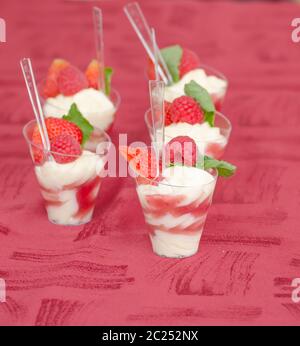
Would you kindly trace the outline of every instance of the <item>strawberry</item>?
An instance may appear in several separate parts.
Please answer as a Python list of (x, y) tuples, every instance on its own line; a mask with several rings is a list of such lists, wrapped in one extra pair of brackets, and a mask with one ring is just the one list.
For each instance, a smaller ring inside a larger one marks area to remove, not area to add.
[(58, 88), (60, 93), (66, 96), (70, 96), (75, 94), (83, 89), (87, 88), (88, 87), (88, 83), (84, 74), (77, 68), (75, 66), (69, 65), (61, 70), (58, 76)]
[(165, 118), (165, 126), (167, 126), (171, 124), (172, 123), (171, 116), (171, 111), (170, 113), (171, 107), (171, 103), (166, 101), (164, 101)]
[(148, 148), (143, 148), (139, 147), (135, 148), (124, 146), (119, 146), (119, 150), (122, 156), (126, 159), (130, 166), (139, 176), (150, 179), (154, 179), (157, 175), (157, 164), (155, 154)]
[(190, 166), (195, 166), (197, 161), (198, 151), (197, 146), (194, 140), (187, 136), (179, 136), (174, 138), (167, 144), (165, 149), (166, 151), (166, 162), (169, 164), (180, 164)]
[(43, 86), (43, 95), (46, 97), (56, 97), (59, 93), (59, 91), (57, 81), (58, 76), (61, 70), (69, 65), (69, 64), (70, 63), (65, 60), (61, 59), (55, 59), (50, 66), (50, 67), (47, 74), (46, 80)]
[(95, 89), (99, 89), (99, 64), (97, 60), (95, 59), (93, 59), (88, 66), (85, 73), (86, 78), (88, 82), (88, 86)]
[(179, 75), (181, 79), (186, 73), (199, 67), (200, 63), (200, 61), (196, 53), (188, 49), (184, 48), (183, 47), (183, 52), (179, 68)]
[(80, 145), (76, 139), (71, 135), (67, 134), (60, 134), (52, 139), (51, 142), (51, 148), (52, 154), (56, 162), (62, 164), (69, 163), (74, 161), (81, 155), (82, 151)]
[[(45, 119), (46, 129), (47, 127), (48, 136), (50, 141), (55, 137), (62, 134), (66, 134), (71, 135), (80, 145), (82, 141), (82, 132), (80, 128), (76, 125), (75, 124), (63, 119), (51, 117), (49, 117)], [(39, 131), (38, 126), (36, 125), (33, 131), (32, 138), (32, 142), (36, 145), (40, 145), (42, 144), (42, 140)]]
[(155, 80), (156, 78), (155, 72), (154, 65), (151, 59), (149, 58), (148, 57), (147, 73), (149, 80)]
[[(178, 65), (179, 77), (180, 79), (187, 73), (192, 70), (199, 68), (200, 62), (199, 58), (195, 52), (186, 48), (182, 48), (182, 55), (179, 66)], [(148, 62), (147, 72), (149, 80), (153, 80), (155, 79), (155, 75), (154, 66), (152, 61), (149, 57)]]
[(173, 101), (171, 106), (170, 109), (171, 117), (171, 121), (176, 123), (181, 122), (185, 122), (190, 124), (194, 124), (203, 122), (204, 118), (204, 115), (198, 103), (192, 97), (186, 96), (182, 96), (178, 98), (177, 98)]

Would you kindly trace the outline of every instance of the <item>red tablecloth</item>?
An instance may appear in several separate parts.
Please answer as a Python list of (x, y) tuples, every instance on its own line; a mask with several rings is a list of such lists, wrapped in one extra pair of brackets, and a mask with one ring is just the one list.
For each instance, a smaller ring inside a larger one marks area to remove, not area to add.
[[(238, 166), (238, 174), (232, 179), (219, 182), (198, 255), (184, 260), (164, 259), (153, 255), (132, 178), (107, 178), (103, 183), (93, 221), (81, 227), (61, 227), (48, 223), (26, 145), (21, 133), (22, 125), (33, 117), (19, 66), (20, 57), (30, 56), (41, 80), (54, 57), (64, 57), (83, 68), (94, 55), (91, 10), (93, 3), (84, 1), (9, 1), (1, 2), (1, 16), (7, 23), (7, 43), (0, 43), (1, 58), (0, 71), (1, 88), (0, 103), (1, 119), (0, 176), (0, 277), (7, 281), (7, 303), (0, 303), (0, 325), (124, 325), (299, 324), (300, 320), (300, 305), (291, 301), (291, 281), (300, 276), (300, 224), (299, 217), (300, 195), (299, 181), (300, 71), (300, 45), (291, 41), (291, 20), (300, 13), (296, 4), (177, 1), (140, 1), (152, 25), (156, 27), (160, 46), (179, 42), (196, 50), (204, 63), (214, 66), (228, 76), (230, 83), (224, 111), (233, 122), (233, 131), (226, 158)], [(105, 25), (106, 61), (115, 68), (114, 85), (122, 94), (122, 103), (114, 129), (113, 140), (117, 141), (117, 132), (128, 133), (130, 140), (149, 140), (142, 115), (148, 106), (147, 86), (144, 75), (145, 54), (122, 11), (123, 0), (94, 2), (104, 9)]]

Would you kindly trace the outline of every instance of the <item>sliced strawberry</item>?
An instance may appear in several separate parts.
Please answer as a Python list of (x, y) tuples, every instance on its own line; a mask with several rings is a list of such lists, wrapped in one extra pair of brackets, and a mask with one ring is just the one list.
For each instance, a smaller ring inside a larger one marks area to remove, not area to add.
[(61, 70), (69, 65), (69, 64), (70, 63), (65, 60), (61, 59), (55, 59), (50, 66), (47, 75), (43, 88), (43, 95), (46, 97), (56, 97), (59, 93), (59, 91), (57, 81), (58, 76)]
[(100, 69), (99, 68), (99, 64), (97, 60), (95, 59), (93, 59), (88, 66), (85, 73), (86, 78), (88, 82), (88, 86), (95, 89), (99, 89), (99, 73)]
[(122, 156), (126, 159), (130, 166), (139, 176), (150, 179), (157, 177), (158, 172), (156, 158), (154, 153), (148, 148), (141, 148), (139, 147), (135, 148), (124, 146), (119, 146), (119, 150)]
[(58, 88), (60, 93), (66, 96), (71, 96), (84, 89), (88, 87), (88, 83), (84, 74), (77, 68), (75, 66), (69, 65), (61, 70), (58, 77)]
[(74, 161), (81, 155), (82, 151), (80, 145), (76, 139), (72, 136), (67, 134), (62, 134), (55, 137), (51, 140), (51, 148), (52, 154), (56, 162), (62, 164), (69, 163)]

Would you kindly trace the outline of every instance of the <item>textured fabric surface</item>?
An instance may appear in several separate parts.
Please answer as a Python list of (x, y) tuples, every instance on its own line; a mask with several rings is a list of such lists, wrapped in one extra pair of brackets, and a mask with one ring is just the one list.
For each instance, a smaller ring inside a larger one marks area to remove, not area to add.
[(108, 178), (103, 182), (93, 221), (81, 227), (60, 227), (48, 223), (25, 142), (21, 134), (22, 126), (33, 117), (19, 66), (20, 57), (30, 56), (39, 79), (43, 79), (50, 61), (55, 57), (63, 57), (84, 68), (94, 54), (91, 13), (91, 5), (98, 4), (105, 12), (106, 62), (115, 68), (114, 86), (123, 96), (112, 136), (116, 144), (118, 132), (128, 133), (129, 140), (149, 140), (142, 116), (149, 103), (144, 72), (145, 54), (122, 11), (123, 1), (1, 1), (0, 16), (7, 21), (7, 43), (0, 43), (0, 125), (0, 277), (7, 281), (7, 303), (0, 303), (0, 325), (121, 325), (300, 324), (300, 305), (291, 301), (291, 280), (300, 276), (299, 162), (300, 90), (300, 45), (291, 41), (291, 20), (299, 14), (299, 6), (291, 4), (179, 1), (140, 1), (152, 25), (156, 27), (160, 46), (178, 42), (197, 51), (202, 61), (222, 71), (229, 79), (229, 89), (223, 111), (232, 120), (233, 132), (225, 158), (238, 166), (237, 176), (227, 181), (219, 180), (212, 207), (209, 214), (199, 252), (196, 256), (182, 260), (164, 259), (153, 255), (132, 178)]

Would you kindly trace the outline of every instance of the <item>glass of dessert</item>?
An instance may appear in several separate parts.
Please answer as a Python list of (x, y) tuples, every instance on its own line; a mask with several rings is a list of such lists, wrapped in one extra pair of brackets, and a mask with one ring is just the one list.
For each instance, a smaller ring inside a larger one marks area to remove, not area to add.
[[(165, 143), (169, 142), (174, 138), (178, 136), (183, 136), (187, 135), (195, 141), (200, 151), (213, 158), (220, 159), (223, 155), (229, 139), (231, 131), (231, 124), (228, 118), (221, 113), (215, 110), (212, 98), (206, 90), (194, 81), (184, 85), (184, 95), (174, 99), (172, 103), (165, 101), (165, 122), (164, 133)], [(154, 136), (154, 129), (151, 108), (145, 114), (145, 121), (152, 141), (156, 138), (163, 137), (159, 135)], [(167, 88), (166, 86), (165, 93)]]
[[(199, 57), (194, 51), (180, 46), (181, 45), (173, 45), (160, 50), (161, 55), (171, 75), (173, 82), (165, 87), (165, 100), (170, 103), (171, 103), (177, 98), (185, 94), (184, 89), (186, 84), (194, 81), (207, 90), (213, 100), (216, 110), (220, 112), (228, 87), (228, 80), (222, 73), (209, 66), (201, 64)], [(152, 61), (149, 59), (147, 74), (150, 80), (155, 79), (155, 73)]]
[(42, 143), (42, 139), (37, 122), (33, 120), (26, 124), (23, 130), (24, 136), (28, 144), (33, 162), (35, 172), (45, 204), (49, 220), (53, 223), (61, 225), (78, 225), (86, 223), (90, 221), (92, 217), (101, 182), (104, 175), (103, 173), (111, 143), (110, 137), (103, 131), (98, 128), (97, 144), (95, 150), (87, 149), (93, 129), (93, 127), (77, 108), (76, 104), (72, 104), (66, 115), (62, 118), (51, 117), (45, 118), (45, 124), (51, 146), (50, 150), (46, 150)]
[(111, 88), (111, 82), (112, 70), (109, 66), (103, 69), (105, 85), (105, 90), (101, 90), (99, 86), (99, 78), (100, 70), (98, 60), (92, 60), (84, 73), (64, 59), (55, 59), (49, 68), (45, 82), (43, 83), (42, 94), (44, 98), (43, 111), (46, 117), (53, 116), (60, 118), (64, 116), (68, 111), (74, 102), (80, 111), (94, 128), (89, 143), (91, 150), (96, 148), (98, 141), (98, 136), (100, 139), (103, 131), (110, 131), (114, 122), (116, 113), (120, 104), (120, 95), (116, 90)]
[(229, 176), (234, 173), (235, 167), (227, 163), (199, 155), (196, 143), (189, 136), (182, 136), (173, 139), (165, 148), (165, 155), (158, 160), (157, 151), (152, 147), (120, 147), (120, 153), (128, 162), (131, 169), (135, 172), (136, 188), (145, 219), (154, 253), (160, 256), (172, 258), (188, 257), (197, 253), (206, 218), (211, 204), (218, 175)]

